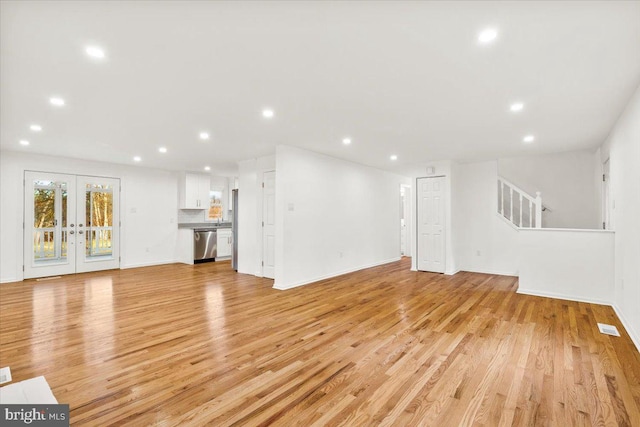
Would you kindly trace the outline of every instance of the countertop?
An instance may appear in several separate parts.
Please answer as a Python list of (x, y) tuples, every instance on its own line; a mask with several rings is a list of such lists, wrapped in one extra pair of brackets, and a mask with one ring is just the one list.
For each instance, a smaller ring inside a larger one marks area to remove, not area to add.
[(215, 222), (204, 222), (200, 223), (178, 223), (178, 229), (200, 229), (204, 228), (227, 229), (231, 228), (232, 224), (229, 222), (223, 222), (219, 223)]

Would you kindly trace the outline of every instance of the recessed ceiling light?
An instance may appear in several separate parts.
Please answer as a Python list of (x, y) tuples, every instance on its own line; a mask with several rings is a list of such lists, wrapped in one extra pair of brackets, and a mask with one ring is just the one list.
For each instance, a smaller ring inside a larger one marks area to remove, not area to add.
[(64, 106), (65, 104), (65, 100), (59, 97), (51, 97), (49, 100), (52, 105), (57, 106)]
[(488, 28), (479, 33), (478, 38), (478, 42), (482, 44), (486, 44), (491, 42), (495, 40), (498, 34), (496, 29), (492, 28)]
[(264, 109), (262, 112), (263, 117), (268, 118), (273, 118), (275, 114), (273, 110), (269, 109)]
[(392, 155), (391, 154), (390, 159), (394, 161), (398, 159), (398, 156), (396, 155)]
[(211, 168), (209, 166), (205, 166), (204, 169), (206, 171), (210, 171)]
[(209, 133), (205, 132), (200, 132), (199, 134), (199, 138), (203, 140), (208, 140), (210, 137)]
[(351, 144), (352, 140), (349, 138), (345, 138), (342, 140), (343, 144), (347, 145)]
[(86, 54), (92, 57), (93, 58), (100, 59), (104, 59), (106, 55), (105, 56), (105, 51), (101, 48), (97, 46), (87, 46), (85, 49)]
[(167, 153), (167, 151), (168, 151), (166, 147), (159, 147), (158, 151), (161, 153)]
[(528, 143), (532, 143), (535, 139), (536, 138), (532, 135), (528, 135), (523, 138), (523, 142)]
[(513, 112), (518, 112), (522, 110), (524, 106), (524, 104), (520, 102), (516, 102), (518, 103), (515, 103), (510, 106), (510, 110)]
[(30, 145), (30, 142), (26, 140), (21, 140), (19, 141), (20, 145), (26, 146)]
[(31, 126), (30, 124), (30, 130), (35, 131), (33, 132), (38, 132), (42, 131), (42, 127), (41, 126), (36, 124), (32, 124)]
[(136, 162), (140, 162), (142, 160), (140, 156), (134, 156), (133, 159)]

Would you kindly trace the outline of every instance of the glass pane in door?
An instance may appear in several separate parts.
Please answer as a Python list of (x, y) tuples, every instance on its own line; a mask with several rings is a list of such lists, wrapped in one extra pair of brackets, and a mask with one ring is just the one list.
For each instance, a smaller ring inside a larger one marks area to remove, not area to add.
[(62, 259), (67, 259), (68, 242), (67, 216), (68, 212), (68, 192), (67, 187), (65, 182), (61, 189), (62, 193), (61, 194), (62, 201), (61, 206), (61, 255)]
[(63, 261), (67, 258), (66, 235), (66, 211), (67, 183), (63, 182), (40, 180), (35, 180), (33, 188), (33, 229), (32, 233), (33, 243), (33, 256), (34, 262), (39, 263), (55, 261)]
[(113, 252), (112, 244), (113, 230), (113, 189), (112, 185), (87, 183), (85, 190), (86, 251), (86, 258), (95, 257), (99, 257), (112, 256)]

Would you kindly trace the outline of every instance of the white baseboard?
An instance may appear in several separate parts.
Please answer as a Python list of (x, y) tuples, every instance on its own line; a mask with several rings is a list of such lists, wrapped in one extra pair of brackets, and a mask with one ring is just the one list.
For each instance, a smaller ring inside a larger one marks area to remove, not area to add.
[(297, 283), (283, 286), (278, 283), (274, 283), (273, 288), (279, 290), (285, 290), (306, 285), (335, 277), (369, 268), (375, 267), (386, 264), (399, 261), (402, 257), (397, 257), (390, 259), (368, 265), (360, 266), (356, 268), (350, 269), (345, 270), (322, 276), (317, 277), (312, 279)]
[(509, 272), (497, 270), (469, 269), (463, 268), (458, 271), (464, 271), (476, 273), (505, 276), (513, 276), (518, 277), (520, 273), (516, 272)]
[(144, 263), (140, 263), (123, 265), (120, 266), (120, 269), (127, 269), (145, 267), (163, 265), (177, 263), (183, 263), (179, 260), (178, 260), (172, 259), (174, 260), (156, 261)]
[(445, 271), (444, 274), (447, 275), (451, 275), (451, 276), (456, 274), (460, 272), (462, 270), (454, 270), (452, 271)]
[(606, 305), (611, 306), (612, 302), (610, 301), (591, 298), (582, 296), (568, 295), (559, 293), (547, 292), (541, 292), (536, 290), (532, 290), (520, 288), (518, 288), (517, 293), (522, 294), (543, 297), (565, 300), (579, 302), (589, 303), (601, 305)]
[[(145, 263), (141, 263), (121, 265), (119, 268), (122, 269), (129, 269), (136, 268), (153, 266), (170, 264), (177, 263), (182, 263), (178, 260), (166, 260), (164, 261), (157, 261)], [(0, 284), (4, 283), (19, 282), (23, 281), (24, 278), (19, 279), (17, 278), (4, 278), (0, 280)]]
[(640, 331), (634, 330), (630, 322), (627, 321), (622, 312), (617, 306), (618, 305), (613, 304), (612, 306), (616, 314), (626, 330), (639, 353), (640, 351)]

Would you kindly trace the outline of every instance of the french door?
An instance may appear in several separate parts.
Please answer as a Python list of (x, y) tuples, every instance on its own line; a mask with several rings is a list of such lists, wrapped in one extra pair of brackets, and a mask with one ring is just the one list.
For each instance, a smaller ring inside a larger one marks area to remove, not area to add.
[(119, 268), (119, 192), (120, 186), (119, 179), (87, 176), (25, 171), (24, 248), (24, 278), (33, 278)]

